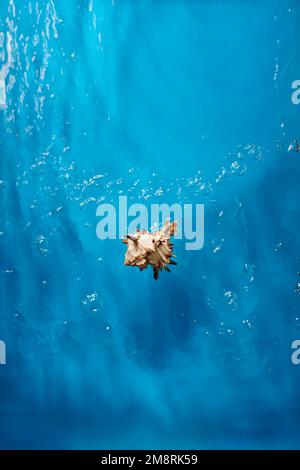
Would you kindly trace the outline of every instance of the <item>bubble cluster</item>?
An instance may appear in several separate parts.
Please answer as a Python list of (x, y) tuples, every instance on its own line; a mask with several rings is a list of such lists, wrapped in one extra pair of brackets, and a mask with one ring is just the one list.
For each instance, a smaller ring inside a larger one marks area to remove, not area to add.
[(82, 300), (81, 299), (81, 303), (85, 311), (92, 313), (96, 313), (102, 309), (103, 304), (102, 300), (97, 292), (93, 292), (89, 294), (86, 294)]

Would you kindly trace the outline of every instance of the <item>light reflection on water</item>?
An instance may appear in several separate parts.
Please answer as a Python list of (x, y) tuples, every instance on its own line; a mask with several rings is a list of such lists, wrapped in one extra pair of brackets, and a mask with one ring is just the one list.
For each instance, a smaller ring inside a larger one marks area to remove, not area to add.
[[(8, 364), (0, 369), (0, 447), (157, 447), (166, 448), (259, 447), (297, 447), (299, 408), (297, 401), (298, 370), (290, 362), (290, 344), (298, 335), (299, 298), (294, 291), (298, 279), (299, 187), (298, 153), (286, 150), (297, 136), (297, 107), (290, 104), (289, 85), (296, 78), (299, 49), (294, 26), (300, 9), (289, 1), (228, 2), (221, 7), (201, 1), (74, 1), (10, 1), (0, 2), (0, 207), (0, 338), (6, 340)], [(182, 241), (175, 242), (179, 265), (155, 283), (150, 272), (141, 273), (123, 266), (124, 246), (118, 241), (100, 242), (95, 236), (97, 204), (105, 201), (115, 203), (120, 195), (127, 195), (132, 202), (205, 203), (205, 248), (200, 252), (185, 252)]]

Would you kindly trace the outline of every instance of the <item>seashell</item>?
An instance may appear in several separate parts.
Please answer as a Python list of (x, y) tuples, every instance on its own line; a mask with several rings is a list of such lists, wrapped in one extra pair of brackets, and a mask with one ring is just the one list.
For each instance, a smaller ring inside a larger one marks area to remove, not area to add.
[(173, 252), (173, 245), (170, 241), (170, 237), (174, 235), (177, 227), (177, 221), (171, 222), (167, 220), (164, 225), (163, 228), (152, 233), (145, 230), (139, 231), (139, 230), (134, 234), (128, 234), (122, 242), (127, 245), (124, 264), (127, 266), (135, 266), (142, 270), (146, 269), (149, 265), (152, 267), (154, 274), (154, 279), (157, 280), (159, 273), (163, 269), (170, 272), (169, 265), (178, 265), (174, 260), (170, 259), (175, 256)]

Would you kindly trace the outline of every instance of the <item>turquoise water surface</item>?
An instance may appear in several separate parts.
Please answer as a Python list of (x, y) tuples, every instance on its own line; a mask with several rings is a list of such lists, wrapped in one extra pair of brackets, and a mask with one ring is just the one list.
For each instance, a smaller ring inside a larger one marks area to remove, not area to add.
[[(0, 448), (124, 449), (129, 448), (299, 448), (300, 403), (299, 399), (300, 367), (291, 362), (291, 343), (300, 337), (300, 296), (294, 291), (299, 280), (300, 182), (300, 155), (294, 142), (299, 136), (300, 106), (292, 103), (292, 83), (300, 77), (299, 0), (38, 0), (0, 0), (0, 339), (6, 343), (6, 365), (0, 365)], [(102, 202), (116, 204), (120, 195), (126, 195), (132, 203), (197, 203), (205, 205), (205, 245), (201, 251), (186, 251), (182, 240), (174, 241), (178, 265), (155, 282), (149, 270), (141, 272), (123, 265), (125, 246), (118, 240), (99, 240), (96, 236), (96, 208)]]

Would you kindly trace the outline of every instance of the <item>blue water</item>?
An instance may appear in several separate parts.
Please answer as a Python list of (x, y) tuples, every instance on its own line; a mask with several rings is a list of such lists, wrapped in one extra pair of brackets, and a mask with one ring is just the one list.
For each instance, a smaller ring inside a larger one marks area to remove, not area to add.
[[(299, 40), (300, 4), (298, 0), (52, 0), (0, 0), (0, 64), (8, 70), (0, 85), (0, 316), (0, 339), (6, 342), (7, 364), (0, 366), (0, 448), (200, 448), (299, 448), (300, 403), (299, 399), (300, 367), (291, 363), (291, 342), (300, 338), (300, 296), (295, 293), (300, 271), (299, 242), (300, 218), (300, 153), (287, 149), (299, 135), (300, 107), (291, 103), (292, 82), (299, 78), (300, 45)], [(205, 203), (205, 245), (202, 251), (185, 251), (183, 241), (174, 241), (178, 265), (155, 282), (149, 270), (143, 272), (123, 266), (125, 247), (119, 240), (100, 241), (96, 236), (96, 208), (101, 201), (116, 203), (120, 194), (129, 196), (131, 202)]]

